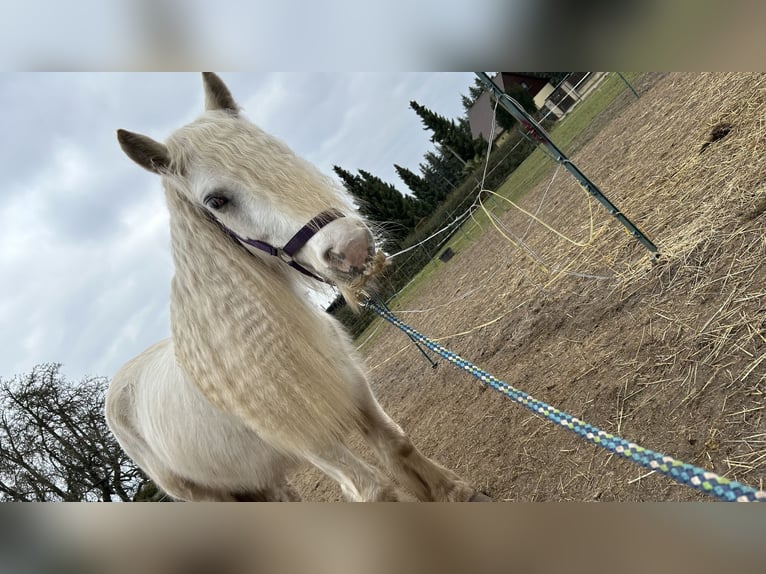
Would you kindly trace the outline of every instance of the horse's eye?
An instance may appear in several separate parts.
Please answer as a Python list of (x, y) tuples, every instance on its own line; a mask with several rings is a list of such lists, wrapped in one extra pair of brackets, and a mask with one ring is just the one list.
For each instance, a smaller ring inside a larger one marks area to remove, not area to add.
[(221, 208), (228, 203), (228, 199), (224, 197), (215, 195), (212, 195), (205, 198), (204, 203), (209, 209), (217, 210)]

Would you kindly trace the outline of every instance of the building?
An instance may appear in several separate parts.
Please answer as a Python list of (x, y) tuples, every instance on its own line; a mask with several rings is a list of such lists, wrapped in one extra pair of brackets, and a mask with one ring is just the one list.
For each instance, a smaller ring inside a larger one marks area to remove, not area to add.
[(550, 85), (540, 91), (535, 100), (538, 109), (544, 112), (544, 116), (559, 119), (571, 110), (606, 77), (606, 72), (570, 72), (564, 80), (554, 87)]
[[(539, 108), (544, 99), (538, 105), (537, 95), (548, 87), (548, 93), (554, 90), (546, 79), (521, 73), (498, 72), (492, 80), (495, 84), (505, 91), (518, 86), (528, 91)], [(488, 92), (485, 91), (476, 101), (468, 112), (468, 118), (473, 139), (480, 137), (488, 141), (493, 118), (494, 105)], [(504, 131), (498, 126), (495, 131), (495, 138)]]
[[(607, 73), (603, 72), (571, 72), (558, 85), (554, 86), (545, 79), (522, 73), (510, 73), (502, 72), (495, 75), (493, 82), (506, 92), (513, 87), (520, 87), (526, 89), (533, 99), (537, 107), (545, 117), (560, 119), (572, 109), (606, 77)], [(481, 137), (488, 141), (492, 124), (494, 105), (488, 92), (485, 91), (476, 101), (469, 111), (468, 117), (473, 138)], [(494, 134), (496, 139), (504, 130), (497, 125)]]

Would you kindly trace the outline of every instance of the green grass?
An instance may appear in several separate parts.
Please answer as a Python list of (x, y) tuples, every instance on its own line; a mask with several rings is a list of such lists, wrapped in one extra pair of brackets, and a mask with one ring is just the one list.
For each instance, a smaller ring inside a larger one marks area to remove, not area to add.
[[(577, 142), (578, 138), (593, 121), (602, 112), (621, 94), (627, 90), (625, 83), (615, 74), (610, 74), (600, 85), (565, 118), (556, 124), (550, 132), (551, 139), (568, 157), (584, 142)], [(512, 173), (496, 192), (516, 203), (554, 169), (554, 163), (539, 147)], [(457, 253), (472, 244), (490, 224), (488, 216), (479, 209), (473, 217), (468, 219), (445, 245), (442, 250), (449, 246)], [(438, 259), (434, 257), (396, 297), (391, 303), (392, 309), (401, 308), (442, 268)], [(510, 206), (507, 202), (491, 197), (484, 201), (485, 207), (495, 215), (503, 214)], [(373, 321), (357, 339), (358, 342), (364, 341), (379, 322)], [(625, 78), (632, 83), (641, 73), (624, 73)]]
[[(582, 102), (566, 117), (554, 126), (550, 133), (552, 141), (566, 154), (570, 155), (575, 151), (574, 147), (575, 141), (600, 113), (604, 111), (627, 88), (616, 74), (611, 74)], [(526, 193), (532, 189), (553, 169), (555, 164), (539, 147), (510, 175), (497, 191), (501, 195), (515, 202), (519, 201)], [(478, 211), (473, 219), (467, 221), (446, 245), (457, 252), (472, 243), (490, 223), (486, 213)], [(484, 203), (488, 210), (497, 215), (504, 213), (510, 207), (508, 203), (491, 197)], [(634, 80), (640, 73), (624, 73), (629, 82)]]
[[(565, 118), (554, 126), (550, 133), (552, 140), (563, 152), (569, 156), (577, 150), (573, 148), (576, 139), (593, 121), (604, 110), (622, 93), (628, 89), (616, 74), (611, 74), (598, 87)], [(500, 194), (516, 202), (538, 184), (546, 174), (550, 172), (554, 165), (550, 158), (538, 147), (519, 168), (512, 173), (501, 187), (496, 191)], [(636, 73), (623, 74), (630, 82), (640, 74)], [(508, 203), (501, 202), (500, 214), (508, 208)]]

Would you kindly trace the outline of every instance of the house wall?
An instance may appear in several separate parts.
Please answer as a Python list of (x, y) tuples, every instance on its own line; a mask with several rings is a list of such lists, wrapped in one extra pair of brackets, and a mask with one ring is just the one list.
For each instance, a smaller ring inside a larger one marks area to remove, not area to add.
[(539, 78), (505, 72), (500, 74), (499, 81), (495, 81), (504, 91), (508, 91), (510, 87), (517, 85), (524, 87), (533, 98), (548, 84), (547, 80)]
[[(533, 98), (538, 109), (548, 111), (556, 118), (563, 117), (582, 97), (596, 86), (603, 77), (605, 73), (597, 72), (573, 72), (558, 90), (546, 80), (521, 74), (507, 73), (503, 72), (498, 74), (493, 78), (493, 82), (506, 91), (511, 87), (526, 85), (527, 90)], [(493, 106), (489, 95), (486, 91), (477, 100), (467, 114), (472, 135), (475, 138), (481, 137), (488, 141), (493, 115)], [(504, 131), (498, 126), (494, 135), (498, 136)], [(573, 88), (582, 78), (587, 78), (574, 90)]]
[(601, 72), (575, 72), (570, 75), (558, 88), (553, 90), (547, 95), (543, 105), (544, 109), (555, 117), (560, 118), (570, 111), (576, 105), (606, 77), (607, 73)]
[[(468, 118), (473, 138), (481, 137), (488, 141), (493, 118), (493, 111), (494, 107), (488, 92), (484, 92), (476, 101), (468, 113)], [(535, 104), (540, 107), (536, 97), (541, 91), (552, 87), (546, 80), (523, 75), (503, 72), (498, 74), (492, 79), (495, 84), (505, 91), (514, 86), (521, 86), (526, 85), (526, 89), (535, 100)], [(504, 130), (497, 125), (495, 132), (495, 137), (499, 136)]]
[(546, 84), (534, 97), (535, 104), (538, 109), (542, 109), (548, 96), (553, 92), (554, 86), (547, 82)]
[[(468, 116), (469, 123), (473, 139), (481, 137), (486, 141), (488, 141), (494, 115), (493, 112), (493, 107), (489, 93), (485, 91), (476, 101), (469, 111)], [(497, 126), (495, 133), (497, 137), (503, 130)]]

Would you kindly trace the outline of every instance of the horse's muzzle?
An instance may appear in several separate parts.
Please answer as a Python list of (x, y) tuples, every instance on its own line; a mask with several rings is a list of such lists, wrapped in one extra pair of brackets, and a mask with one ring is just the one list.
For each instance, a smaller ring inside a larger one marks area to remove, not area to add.
[(364, 274), (375, 256), (375, 248), (373, 236), (366, 228), (359, 228), (357, 232), (352, 234), (346, 241), (329, 249), (325, 253), (325, 260), (334, 272), (348, 278), (353, 278)]

